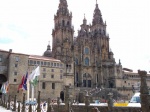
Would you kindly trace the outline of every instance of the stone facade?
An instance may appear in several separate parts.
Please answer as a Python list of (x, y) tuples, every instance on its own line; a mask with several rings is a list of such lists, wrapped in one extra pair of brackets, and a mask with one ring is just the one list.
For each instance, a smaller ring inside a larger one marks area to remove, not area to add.
[[(112, 52), (110, 48), (109, 43), (110, 38), (107, 32), (107, 27), (106, 20), (104, 23), (102, 16), (102, 14), (99, 8), (97, 2), (96, 4), (93, 15), (93, 19), (91, 24), (87, 24), (87, 21), (85, 15), (83, 21), (83, 22), (80, 26), (80, 30), (78, 30), (78, 34), (75, 38), (74, 35), (74, 30), (72, 24), (72, 13), (70, 13), (68, 7), (67, 0), (60, 0), (58, 8), (56, 13), (54, 16), (54, 28), (52, 31), (52, 37), (53, 41), (52, 50), (52, 55), (54, 58), (59, 59), (66, 64), (66, 71), (64, 75), (68, 75), (67, 80), (72, 77), (74, 82), (72, 82), (75, 88), (75, 94), (78, 94), (76, 90), (84, 91), (85, 89), (90, 91), (90, 89), (97, 88), (112, 88), (117, 90), (123, 95), (126, 100), (132, 98), (130, 97), (134, 94), (133, 89), (133, 84), (134, 86), (137, 82), (138, 84), (139, 78), (138, 73), (129, 72), (125, 72), (122, 67), (121, 60), (117, 64), (114, 57), (114, 53)], [(73, 73), (74, 74), (66, 72), (70, 69)]]
[[(31, 72), (35, 67), (36, 65), (40, 65), (41, 74), (39, 77), (39, 85), (35, 87), (35, 97), (37, 96), (36, 92), (41, 89), (41, 95), (43, 99), (50, 97), (54, 98), (61, 97), (61, 99), (64, 99), (64, 85), (71, 85), (72, 91), (74, 98), (79, 97), (77, 94), (82, 91), (82, 95), (85, 89), (94, 94), (98, 90), (105, 88), (102, 95), (97, 94), (101, 97), (106, 97), (103, 94), (108, 92), (113, 90), (117, 91), (129, 100), (134, 93), (133, 85), (139, 82), (140, 80), (138, 73), (124, 71), (120, 59), (118, 63), (115, 61), (114, 54), (110, 49), (109, 42), (110, 38), (107, 32), (107, 24), (103, 21), (102, 14), (99, 8), (97, 2), (94, 10), (92, 23), (88, 25), (85, 15), (83, 21), (78, 31), (78, 35), (74, 38), (74, 29), (72, 23), (72, 14), (73, 13), (69, 12), (68, 5), (66, 0), (60, 0), (57, 12), (54, 16), (54, 28), (52, 31), (52, 37), (53, 41), (52, 50), (50, 45), (47, 46), (47, 50), (43, 54), (43, 56), (37, 56), (25, 54), (17, 53), (12, 53), (10, 49), (10, 51), (6, 51), (0, 50), (0, 84), (8, 80), (10, 84), (10, 94), (15, 95), (22, 97), (23, 91), (19, 91), (19, 94), (17, 91), (18, 86), (21, 82), (22, 77), (28, 69)], [(150, 75), (147, 73), (147, 82), (148, 88), (150, 85)], [(58, 65), (62, 64), (62, 66), (57, 66), (58, 62)], [(56, 65), (52, 65), (52, 63), (56, 64)]]
[[(39, 82), (37, 86), (35, 88), (36, 93), (37, 91), (41, 91), (41, 99), (47, 99), (49, 97), (53, 99), (57, 99), (58, 95), (60, 98), (60, 93), (63, 92), (63, 86), (65, 82), (64, 81), (63, 75), (64, 71), (64, 64), (59, 60), (52, 58), (45, 57), (41, 56), (31, 56), (33, 55), (29, 56), (29, 61), (28, 65), (29, 71), (33, 70), (34, 69), (36, 64), (40, 65), (40, 76), (38, 78)], [(35, 94), (35, 97), (37, 97), (37, 94)]]

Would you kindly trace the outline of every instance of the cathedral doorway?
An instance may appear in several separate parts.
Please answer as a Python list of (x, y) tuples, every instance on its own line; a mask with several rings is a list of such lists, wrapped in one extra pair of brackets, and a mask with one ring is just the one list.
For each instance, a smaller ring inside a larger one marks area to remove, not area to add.
[(64, 100), (64, 92), (62, 90), (60, 93), (60, 98), (63, 102)]
[(92, 83), (91, 85), (91, 75), (87, 73), (83, 74), (83, 87), (91, 87)]
[(109, 88), (113, 88), (114, 84), (113, 86), (113, 82), (109, 81)]

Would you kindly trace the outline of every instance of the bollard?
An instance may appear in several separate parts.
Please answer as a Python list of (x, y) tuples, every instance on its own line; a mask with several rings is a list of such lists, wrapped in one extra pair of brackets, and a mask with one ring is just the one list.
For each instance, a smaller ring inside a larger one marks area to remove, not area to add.
[(8, 100), (8, 105), (7, 110), (11, 109), (10, 108), (10, 101), (11, 95), (9, 95)]
[(20, 102), (18, 102), (18, 112), (20, 112)]
[(5, 93), (4, 96), (3, 107), (5, 107)]
[(51, 112), (50, 99), (51, 98), (48, 98), (47, 111), (47, 112)]
[(1, 100), (1, 106), (3, 106), (3, 97)]
[(51, 112), (54, 112), (54, 110), (51, 104)]
[(18, 95), (15, 95), (14, 99), (14, 103), (12, 111), (16, 111), (16, 96)]
[(2, 106), (2, 101), (0, 97), (0, 106)]
[(60, 111), (59, 107), (60, 109), (60, 102), (61, 104), (60, 99), (58, 96), (57, 99), (58, 111), (59, 112)]
[(40, 101), (40, 91), (38, 91), (38, 101), (37, 112), (41, 112)]
[(25, 112), (25, 93), (23, 93), (23, 99), (22, 108), (22, 112)]
[(29, 108), (29, 112), (32, 112), (32, 105), (30, 103)]
[[(7, 98), (6, 97), (5, 108), (7, 109), (8, 105), (7, 105)], [(6, 96), (7, 97), (7, 96)]]

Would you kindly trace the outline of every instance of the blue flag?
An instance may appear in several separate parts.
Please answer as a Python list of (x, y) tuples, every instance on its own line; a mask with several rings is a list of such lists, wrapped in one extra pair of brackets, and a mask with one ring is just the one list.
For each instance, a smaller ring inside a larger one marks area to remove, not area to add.
[(25, 90), (27, 90), (27, 82), (28, 76), (28, 72), (27, 72), (24, 80), (22, 88)]

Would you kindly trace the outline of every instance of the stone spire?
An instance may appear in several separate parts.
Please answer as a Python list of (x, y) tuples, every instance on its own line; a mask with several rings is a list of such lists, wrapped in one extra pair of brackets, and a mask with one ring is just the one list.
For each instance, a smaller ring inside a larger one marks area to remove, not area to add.
[(87, 21), (85, 17), (85, 13), (84, 15), (83, 24), (86, 25), (87, 23)]
[(67, 8), (68, 7), (67, 2), (66, 0), (60, 0), (59, 7), (60, 8)]
[(60, 2), (58, 8), (57, 13), (64, 15), (69, 14), (68, 5), (66, 0), (60, 0)]
[(97, 0), (96, 1), (96, 6), (94, 11), (92, 24), (95, 25), (95, 24), (99, 24), (103, 23), (103, 21), (100, 9), (99, 8), (97, 2)]

